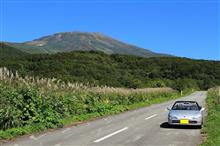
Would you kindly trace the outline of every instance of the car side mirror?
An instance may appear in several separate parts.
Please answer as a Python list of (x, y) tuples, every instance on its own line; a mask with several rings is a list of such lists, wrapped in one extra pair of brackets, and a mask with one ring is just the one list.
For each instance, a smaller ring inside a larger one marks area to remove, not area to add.
[(169, 107), (167, 107), (167, 110), (170, 111), (172, 109)]
[(201, 108), (200, 111), (204, 111), (205, 109), (206, 108)]

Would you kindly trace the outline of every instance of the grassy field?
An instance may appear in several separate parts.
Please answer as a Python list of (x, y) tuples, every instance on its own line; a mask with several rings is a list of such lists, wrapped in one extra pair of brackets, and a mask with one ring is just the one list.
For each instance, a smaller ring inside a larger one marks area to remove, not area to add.
[(62, 81), (54, 79), (42, 79), (30, 77), (20, 78), (17, 73), (12, 73), (5, 68), (0, 68), (0, 140), (9, 139), (22, 135), (45, 130), (51, 128), (63, 127), (64, 125), (71, 124), (75, 122), (83, 121), (103, 116), (115, 114), (129, 110), (177, 98), (181, 95), (171, 88), (157, 88), (135, 89), (100, 87), (92, 87), (88, 85), (67, 83), (63, 83)]
[(205, 123), (204, 130), (204, 131), (207, 135), (206, 139), (204, 141), (201, 145), (204, 146), (220, 146), (220, 87), (215, 87), (217, 88), (213, 88), (208, 91), (207, 106), (208, 104), (208, 116)]

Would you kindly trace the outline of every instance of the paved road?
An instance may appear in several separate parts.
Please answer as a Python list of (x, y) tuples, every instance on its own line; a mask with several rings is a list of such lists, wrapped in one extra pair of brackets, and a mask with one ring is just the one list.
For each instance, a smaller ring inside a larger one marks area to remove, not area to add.
[[(33, 135), (23, 138), (19, 138), (12, 142), (3, 145), (26, 146), (71, 146), (111, 146), (113, 145), (120, 146), (126, 145), (131, 146), (147, 146), (145, 145), (154, 146), (174, 146), (178, 145), (189, 146), (194, 146), (198, 145), (201, 141), (201, 137), (200, 130), (192, 127), (176, 127), (171, 128), (166, 125), (168, 111), (165, 109), (169, 106), (171, 106), (174, 101), (170, 101), (160, 104), (158, 104), (143, 108), (133, 111), (126, 112), (118, 115), (112, 116), (102, 119), (93, 121), (76, 126), (71, 127), (58, 130), (39, 135)], [(192, 94), (186, 97), (181, 98), (181, 100), (197, 100), (200, 104), (204, 105), (207, 92), (203, 91), (199, 91)]]

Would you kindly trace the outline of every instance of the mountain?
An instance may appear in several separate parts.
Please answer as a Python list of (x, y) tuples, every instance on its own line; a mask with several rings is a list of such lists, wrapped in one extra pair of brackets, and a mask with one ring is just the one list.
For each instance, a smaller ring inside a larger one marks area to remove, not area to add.
[(11, 57), (9, 58), (14, 57), (19, 57), (24, 56), (29, 54), (25, 52), (23, 52), (15, 48), (3, 43), (0, 43), (0, 58), (6, 58)]
[(92, 50), (97, 51), (101, 51), (108, 54), (122, 54), (139, 56), (144, 57), (146, 57), (167, 56), (168, 55), (156, 53), (139, 47), (122, 42), (100, 33), (75, 32), (64, 32), (62, 33), (58, 33), (40, 38), (35, 40), (22, 43), (7, 43), (10, 45), (14, 47), (19, 48), (23, 51), (34, 54), (35, 53), (47, 53), (51, 54), (59, 52), (64, 52), (77, 51), (75, 50), (82, 51), (90, 51)]

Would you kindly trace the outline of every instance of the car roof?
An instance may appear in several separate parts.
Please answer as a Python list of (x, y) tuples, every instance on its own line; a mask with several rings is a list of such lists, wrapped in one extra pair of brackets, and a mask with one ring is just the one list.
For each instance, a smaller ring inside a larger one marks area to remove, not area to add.
[(197, 103), (197, 101), (177, 101), (174, 103), (183, 103), (181, 102), (185, 103), (184, 102)]

